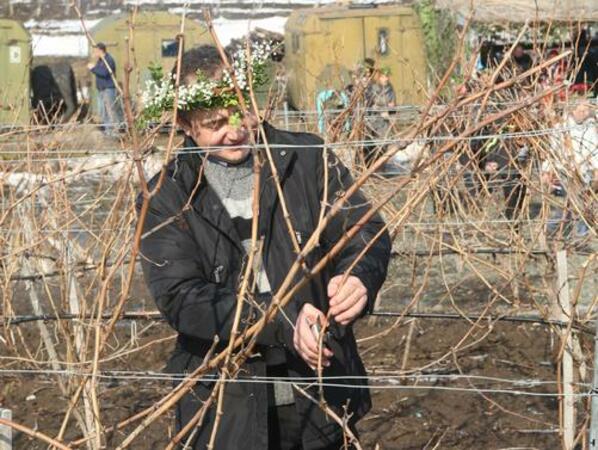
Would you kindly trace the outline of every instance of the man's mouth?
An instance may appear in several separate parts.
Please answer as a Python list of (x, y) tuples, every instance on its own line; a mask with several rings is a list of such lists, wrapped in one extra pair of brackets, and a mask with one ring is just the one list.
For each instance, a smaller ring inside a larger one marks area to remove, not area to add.
[(226, 145), (226, 147), (230, 148), (231, 149), (237, 149), (241, 150), (245, 148), (247, 146), (248, 142), (247, 136), (243, 138), (236, 141)]

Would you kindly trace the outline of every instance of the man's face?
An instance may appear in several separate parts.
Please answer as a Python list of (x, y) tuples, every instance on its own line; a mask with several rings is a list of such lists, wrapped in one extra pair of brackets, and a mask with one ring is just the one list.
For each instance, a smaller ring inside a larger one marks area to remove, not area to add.
[(248, 117), (241, 120), (241, 123), (231, 118), (236, 112), (232, 109), (220, 108), (222, 109), (192, 111), (189, 115), (189, 121), (186, 123), (180, 122), (180, 124), (188, 135), (193, 138), (199, 148), (213, 147), (225, 147), (212, 153), (225, 161), (238, 162), (244, 160), (250, 152), (248, 146), (251, 130), (255, 128), (257, 122), (254, 117)]
[(579, 103), (572, 112), (572, 116), (576, 123), (581, 124), (585, 122), (592, 114), (591, 106), (586, 103)]
[(105, 55), (105, 53), (99, 48), (95, 47), (93, 50), (93, 53), (94, 57), (98, 59)]
[(519, 58), (523, 56), (524, 52), (523, 47), (519, 45), (517, 46), (516, 46), (513, 52), (513, 55), (517, 58)]

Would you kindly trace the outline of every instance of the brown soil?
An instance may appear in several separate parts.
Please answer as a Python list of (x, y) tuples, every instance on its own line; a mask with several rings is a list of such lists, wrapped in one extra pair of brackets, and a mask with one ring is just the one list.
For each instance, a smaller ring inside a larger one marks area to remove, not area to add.
[[(469, 323), (429, 320), (415, 325), (406, 369), (422, 367), (446, 354), (446, 359), (419, 373), (430, 373), (429, 377), (417, 381), (412, 379), (404, 380), (407, 386), (421, 385), (434, 387), (420, 389), (374, 390), (373, 395), (374, 410), (361, 423), (360, 428), (365, 448), (374, 448), (378, 442), (383, 449), (484, 449), (531, 448), (546, 449), (559, 448), (559, 434), (551, 431), (558, 428), (558, 401), (552, 397), (536, 397), (519, 395), (478, 393), (475, 389), (502, 389), (541, 392), (557, 392), (556, 383), (534, 387), (472, 379), (471, 384), (466, 380), (436, 378), (435, 375), (463, 374), (507, 379), (556, 381), (556, 373), (552, 362), (551, 335), (542, 326), (500, 323), (483, 341), (453, 355), (451, 349), (470, 329)], [(400, 368), (404, 352), (408, 325), (385, 336), (383, 342), (371, 341), (371, 353), (364, 347), (366, 367), (377, 367)], [(477, 340), (488, 330), (484, 326), (465, 342), (465, 346)], [(468, 389), (468, 391), (455, 391), (439, 390), (447, 387)], [(361, 334), (365, 333), (367, 327), (360, 327)]]
[[(448, 375), (458, 375), (460, 369), (464, 374), (508, 379), (556, 381), (556, 373), (552, 363), (551, 334), (541, 325), (498, 323), (490, 334), (478, 343), (451, 355), (450, 349), (469, 331), (469, 324), (459, 321), (420, 320), (415, 326), (406, 367), (411, 370), (422, 367), (447, 354), (446, 358), (424, 370), (415, 372), (416, 378), (405, 379), (402, 386), (395, 384), (395, 389), (373, 389), (373, 410), (358, 426), (364, 448), (373, 449), (378, 443), (381, 449), (452, 449), (559, 448), (558, 422), (558, 402), (552, 397), (536, 397), (506, 394), (480, 394), (471, 389), (485, 388), (540, 392), (557, 392), (556, 384), (536, 386), (520, 385), (476, 379), (469, 385), (467, 380), (441, 378)], [(0, 394), (0, 404), (13, 408), (16, 421), (54, 436), (60, 425), (66, 405), (57, 388), (55, 379), (26, 376), (4, 377)], [(105, 425), (110, 425), (149, 406), (166, 392), (169, 382), (130, 381), (113, 379), (102, 383), (101, 400)], [(360, 344), (366, 365), (373, 374), (388, 373), (401, 367), (409, 325), (404, 325), (383, 336)], [(138, 353), (134, 357), (114, 361), (102, 369), (135, 370), (161, 370), (173, 343), (167, 342)], [(144, 449), (163, 448), (171, 432), (172, 418), (168, 417), (153, 426), (137, 440), (133, 448)], [(388, 329), (392, 322), (387, 319), (378, 319), (374, 325), (364, 321), (357, 326), (358, 336), (364, 338)], [(15, 449), (46, 448), (42, 444), (16, 432)], [(172, 334), (166, 325), (160, 323), (144, 335), (143, 342)], [(470, 344), (483, 336), (488, 328), (481, 328), (464, 343)], [(121, 331), (122, 339), (129, 339), (129, 327), (123, 324)], [(440, 390), (447, 387), (468, 389), (468, 391)], [(34, 326), (25, 326), (22, 331), (33, 333)], [(585, 401), (577, 404), (584, 415)], [(114, 440), (107, 446), (114, 449)]]

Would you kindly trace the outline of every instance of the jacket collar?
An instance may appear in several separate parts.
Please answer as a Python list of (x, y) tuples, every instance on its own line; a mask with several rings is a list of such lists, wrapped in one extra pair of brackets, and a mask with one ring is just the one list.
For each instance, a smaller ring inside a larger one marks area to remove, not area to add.
[[(276, 145), (280, 140), (278, 137), (279, 131), (264, 121), (263, 125), (273, 162), (276, 168), (280, 183), (283, 184), (290, 166), (296, 156), (294, 150), (291, 148), (280, 147)], [(277, 200), (276, 187), (271, 168), (264, 148), (263, 155), (265, 162), (262, 169), (260, 182), (261, 190), (260, 203), (261, 207), (271, 208)]]

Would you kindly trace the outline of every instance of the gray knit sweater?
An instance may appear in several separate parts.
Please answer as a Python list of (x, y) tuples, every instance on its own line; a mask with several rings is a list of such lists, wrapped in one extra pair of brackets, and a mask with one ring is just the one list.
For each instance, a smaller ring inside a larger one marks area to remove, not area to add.
[[(254, 182), (252, 157), (238, 164), (231, 164), (212, 157), (205, 164), (204, 173), (208, 183), (214, 189), (232, 220), (246, 253), (251, 249), (251, 227), (253, 215), (252, 207)], [(255, 263), (253, 269), (257, 277), (256, 282), (257, 289), (260, 294), (266, 294), (271, 293), (271, 287), (262, 263), (261, 253), (254, 257)], [(273, 405), (280, 406), (294, 403), (292, 388), (289, 384), (275, 383), (273, 387)], [(262, 248), (261, 237), (257, 247)]]

